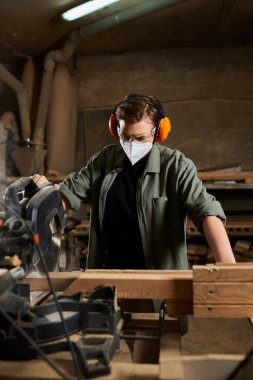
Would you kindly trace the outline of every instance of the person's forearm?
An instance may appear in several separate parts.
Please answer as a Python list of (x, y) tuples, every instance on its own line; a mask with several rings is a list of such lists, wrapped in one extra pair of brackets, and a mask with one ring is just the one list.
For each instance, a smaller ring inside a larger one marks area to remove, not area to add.
[[(68, 200), (60, 193), (61, 198), (62, 202), (62, 203), (64, 210), (70, 209), (70, 205)], [(60, 184), (54, 184), (54, 187), (59, 191), (60, 186), (58, 185)]]
[(234, 263), (236, 262), (234, 257), (230, 243), (228, 238), (227, 233), (221, 220), (215, 216), (208, 216), (203, 219), (202, 223), (204, 234), (209, 246), (211, 249), (214, 256), (216, 262), (225, 263)]

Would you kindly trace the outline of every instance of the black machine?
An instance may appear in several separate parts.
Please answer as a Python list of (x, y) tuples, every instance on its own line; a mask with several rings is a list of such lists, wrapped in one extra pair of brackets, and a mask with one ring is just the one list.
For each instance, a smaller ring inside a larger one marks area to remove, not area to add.
[[(121, 319), (114, 288), (110, 287), (100, 287), (89, 294), (76, 294), (70, 297), (56, 296), (50, 284), (54, 297), (52, 301), (32, 307), (30, 305), (30, 293), (28, 285), (17, 282), (33, 270), (47, 276), (49, 281), (48, 272), (56, 270), (60, 252), (61, 231), (66, 225), (67, 221), (59, 193), (54, 187), (50, 185), (40, 188), (29, 178), (21, 178), (6, 189), (5, 196), (5, 211), (1, 214), (0, 249), (0, 301), (0, 360), (19, 360), (30, 359), (40, 356), (47, 358), (47, 354), (54, 352), (69, 350), (72, 354), (78, 379), (100, 376), (110, 373), (110, 361), (115, 351), (119, 346), (119, 332), (121, 324)], [(69, 336), (76, 332), (96, 335), (92, 337), (83, 337), (71, 343)], [(47, 359), (48, 363), (64, 378), (68, 378)]]

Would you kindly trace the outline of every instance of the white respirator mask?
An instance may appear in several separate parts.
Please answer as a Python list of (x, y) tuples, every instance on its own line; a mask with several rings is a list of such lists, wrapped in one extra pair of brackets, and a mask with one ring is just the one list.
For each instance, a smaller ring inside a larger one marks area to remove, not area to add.
[(134, 140), (129, 142), (124, 140), (120, 139), (120, 143), (125, 153), (132, 164), (133, 165), (149, 153), (152, 148), (153, 144), (153, 142), (137, 142)]

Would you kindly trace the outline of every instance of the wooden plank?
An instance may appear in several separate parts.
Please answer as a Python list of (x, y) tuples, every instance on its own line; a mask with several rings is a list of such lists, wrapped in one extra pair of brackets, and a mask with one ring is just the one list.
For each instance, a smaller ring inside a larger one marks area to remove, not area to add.
[[(56, 291), (63, 291), (79, 276), (81, 272), (77, 271), (79, 272), (53, 272), (49, 274), (52, 281), (54, 287)], [(30, 285), (30, 291), (49, 291), (49, 286), (46, 277), (39, 277), (41, 278), (35, 277), (27, 277), (22, 280), (18, 282), (28, 284)]]
[[(0, 361), (0, 379), (9, 380), (59, 380), (63, 378), (57, 374), (45, 363), (39, 359), (26, 361)], [(122, 363), (112, 362), (111, 366), (112, 370), (110, 375), (98, 377), (99, 380), (130, 380), (134, 379), (147, 380), (159, 380), (159, 370), (158, 365), (146, 364), (142, 364)], [(61, 360), (58, 353), (59, 358), (55, 361), (69, 378), (75, 380), (76, 376), (73, 370), (73, 366), (71, 360), (63, 356)]]
[(88, 269), (81, 273), (91, 274), (95, 274), (103, 276), (112, 276), (110, 275), (119, 276), (117, 275), (127, 276), (127, 275), (135, 277), (145, 275), (143, 276), (156, 275), (164, 275), (164, 276), (168, 275), (172, 277), (175, 276), (175, 278), (183, 278), (187, 277), (188, 278), (192, 278), (192, 271), (190, 270), (154, 270), (156, 269), (148, 270), (142, 270), (124, 269), (126, 270), (118, 269)]
[[(123, 330), (126, 326), (127, 329), (135, 327), (136, 327), (138, 331), (138, 326), (152, 326), (157, 329), (160, 324), (160, 318), (159, 313), (131, 313), (131, 319), (125, 324)], [(180, 323), (179, 318), (171, 318), (166, 315), (165, 315), (163, 323), (163, 328), (171, 332), (179, 331), (180, 327)]]
[[(244, 358), (244, 355), (193, 355), (191, 356), (182, 356), (177, 360), (182, 363), (183, 371), (183, 380), (225, 380)], [(59, 380), (63, 378), (58, 375), (45, 363), (40, 359), (28, 361), (0, 361), (0, 379), (9, 380)], [(112, 371), (110, 375), (99, 377), (99, 380), (131, 380), (135, 379), (144, 380), (159, 380), (159, 366), (152, 364), (144, 364), (130, 363), (112, 362)], [(57, 353), (58, 358), (54, 361), (63, 369), (67, 376), (74, 380), (76, 377), (73, 372), (71, 360), (63, 356), (62, 360)], [(252, 380), (253, 364), (251, 360), (248, 366), (245, 370), (243, 380)], [(176, 358), (168, 358), (168, 375), (173, 369)]]
[(68, 295), (80, 291), (88, 291), (100, 285), (113, 286), (117, 286), (117, 296), (120, 300), (122, 298), (137, 299), (186, 299), (191, 300), (193, 296), (192, 285), (192, 278), (184, 278), (180, 276), (177, 278), (174, 273), (168, 274), (163, 273), (155, 274), (150, 274), (144, 273), (136, 275), (112, 274), (105, 276), (102, 274), (95, 275), (94, 273), (85, 273), (80, 276), (65, 290), (64, 294)]
[(224, 305), (228, 304), (233, 305), (248, 305), (253, 304), (253, 282), (209, 282), (205, 283), (197, 282), (193, 286), (194, 291), (193, 296), (194, 307), (196, 303), (201, 305), (212, 304), (220, 304)]
[(221, 265), (214, 264), (198, 266), (193, 266), (193, 283), (200, 282), (216, 282), (220, 281), (237, 282), (248, 282), (253, 281), (253, 263), (241, 263), (239, 264), (226, 264), (228, 265), (220, 264)]
[(219, 180), (240, 181), (244, 181), (248, 183), (252, 183), (253, 181), (253, 173), (252, 171), (232, 172), (222, 172), (214, 171), (210, 172), (204, 171), (206, 172), (199, 171), (198, 174), (199, 178), (204, 181), (215, 181)]
[(220, 318), (253, 318), (253, 306), (252, 304), (248, 305), (219, 305), (215, 304), (203, 305), (195, 304), (194, 307), (194, 313), (193, 313), (195, 317)]
[(40, 291), (38, 292), (31, 292), (30, 295), (30, 306), (32, 307), (40, 303), (46, 299), (47, 298), (48, 298), (51, 293), (47, 291)]
[[(167, 374), (167, 378), (165, 372), (164, 375), (165, 375), (164, 379), (173, 379), (170, 375), (171, 371), (173, 372), (174, 365), (181, 364), (183, 373), (181, 378), (184, 380), (222, 380), (226, 379), (244, 358), (244, 355), (231, 355), (212, 354), (208, 355), (190, 355), (185, 356), (175, 355), (173, 356), (167, 355), (167, 359), (164, 363), (164, 370), (166, 367)], [(251, 360), (248, 365), (243, 371), (237, 379), (250, 380), (252, 379), (253, 367), (253, 361)]]
[[(88, 270), (84, 272), (56, 272), (50, 273), (50, 277), (54, 286), (57, 291), (65, 291), (65, 294), (72, 294), (78, 291), (88, 291), (98, 286), (102, 285), (117, 286), (117, 294), (118, 298), (122, 298), (165, 299), (171, 299), (192, 300), (193, 296), (192, 283), (192, 270), (150, 270), (143, 271), (139, 270), (125, 271), (121, 270)], [(49, 288), (45, 277), (37, 278), (28, 277), (21, 281), (24, 283), (29, 283), (31, 291), (36, 291), (40, 290), (47, 291)]]
[(210, 267), (223, 268), (228, 269), (230, 268), (235, 269), (235, 268), (239, 269), (247, 267), (249, 269), (251, 269), (253, 264), (253, 262), (239, 262), (235, 263), (211, 263), (206, 264), (206, 267)]
[(240, 254), (249, 255), (251, 254), (252, 256), (253, 252), (251, 250), (252, 244), (251, 240), (245, 240), (239, 239), (241, 240), (237, 240), (233, 248), (233, 251)]
[(207, 252), (207, 247), (205, 245), (199, 244), (188, 244), (187, 247), (187, 253), (189, 258), (189, 255), (206, 256)]
[[(181, 356), (178, 362), (181, 361), (183, 369), (183, 380), (224, 380), (237, 366), (244, 358), (244, 355), (194, 355), (190, 356)], [(9, 380), (59, 380), (63, 378), (58, 375), (45, 363), (40, 359), (28, 361), (0, 361), (0, 379)], [(112, 362), (112, 371), (110, 375), (98, 377), (101, 380), (131, 380), (135, 379), (144, 380), (159, 380), (159, 366), (152, 364), (142, 364), (130, 363)], [(63, 369), (67, 376), (74, 380), (76, 377), (73, 372), (71, 360), (64, 357), (61, 360), (58, 353), (58, 358), (55, 362)], [(248, 366), (245, 370), (243, 380), (252, 380), (253, 364), (251, 360)], [(174, 358), (168, 358), (168, 375), (173, 369), (176, 357)]]
[[(225, 228), (253, 228), (253, 217), (250, 215), (245, 215), (231, 216), (229, 215), (225, 225)], [(192, 220), (188, 218), (186, 227), (190, 229), (197, 229)]]
[[(213, 355), (203, 355), (183, 356), (181, 360), (183, 365), (184, 380), (225, 380), (244, 358), (242, 355)], [(253, 363), (251, 360), (248, 367), (243, 374), (243, 376), (237, 377), (237, 379), (250, 380), (252, 379)]]

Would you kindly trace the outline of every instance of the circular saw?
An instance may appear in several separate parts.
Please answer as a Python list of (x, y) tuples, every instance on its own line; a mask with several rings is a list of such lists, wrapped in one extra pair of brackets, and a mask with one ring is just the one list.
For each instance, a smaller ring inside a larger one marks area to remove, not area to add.
[[(5, 197), (5, 227), (8, 232), (8, 238), (16, 241), (15, 250), (25, 254), (22, 255), (22, 262), (26, 261), (24, 266), (33, 266), (41, 275), (47, 271), (51, 272), (57, 270), (58, 263), (61, 250), (61, 231), (66, 225), (67, 219), (58, 190), (54, 188), (51, 183), (47, 183), (43, 186), (39, 187), (29, 178), (21, 178), (6, 188)], [(27, 241), (21, 247), (19, 243), (25, 235)], [(27, 237), (30, 236), (30, 242)], [(9, 245), (9, 251), (11, 250)]]

